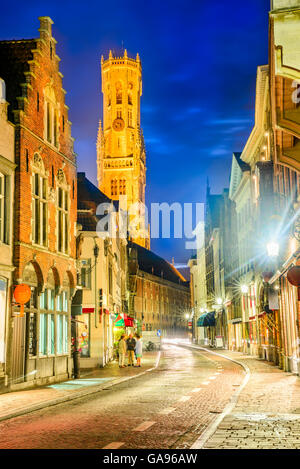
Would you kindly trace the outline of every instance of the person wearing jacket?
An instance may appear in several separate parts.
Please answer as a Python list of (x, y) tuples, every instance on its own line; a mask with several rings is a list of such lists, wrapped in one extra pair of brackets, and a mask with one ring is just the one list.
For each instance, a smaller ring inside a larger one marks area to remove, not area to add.
[(126, 351), (127, 347), (126, 346), (125, 335), (123, 334), (120, 339), (119, 344), (118, 350), (119, 352), (119, 367), (121, 368), (125, 367), (125, 361)]
[(141, 367), (142, 348), (142, 342), (141, 338), (137, 333), (136, 338), (137, 339), (136, 341), (135, 352), (137, 360), (137, 367)]
[(128, 338), (126, 342), (127, 343), (128, 357), (128, 366), (134, 366), (134, 356), (136, 341), (131, 333), (130, 333)]

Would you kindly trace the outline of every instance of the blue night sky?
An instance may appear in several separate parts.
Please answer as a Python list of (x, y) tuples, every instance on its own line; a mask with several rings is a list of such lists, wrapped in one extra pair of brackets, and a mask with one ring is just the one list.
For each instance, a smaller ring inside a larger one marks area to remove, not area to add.
[[(67, 91), (66, 102), (70, 108), (69, 117), (73, 124), (71, 133), (75, 139), (75, 150), (78, 155), (78, 170), (86, 172), (88, 177), (96, 184), (96, 139), (99, 120), (102, 116), (102, 103), (100, 73), (100, 59), (102, 54), (107, 58), (109, 48), (119, 52), (123, 44), (133, 58), (139, 51), (143, 68), (143, 93), (141, 105), (141, 121), (147, 149), (147, 179), (146, 198), (147, 204), (154, 202), (205, 202), (206, 178), (210, 180), (211, 191), (216, 193), (228, 186), (232, 151), (241, 151), (253, 126), (256, 68), (268, 62), (268, 20), (269, 0), (242, 0), (178, 1), (174, 0), (136, 1), (45, 1), (41, 2), (4, 2), (1, 6), (0, 39), (16, 39), (38, 37), (38, 16), (49, 16), (54, 20), (53, 35), (57, 41), (57, 52), (61, 59), (60, 69), (64, 76), (63, 86)], [(155, 239), (151, 244), (151, 249), (168, 260), (174, 257), (176, 263), (186, 262), (192, 252), (184, 249), (184, 240)]]

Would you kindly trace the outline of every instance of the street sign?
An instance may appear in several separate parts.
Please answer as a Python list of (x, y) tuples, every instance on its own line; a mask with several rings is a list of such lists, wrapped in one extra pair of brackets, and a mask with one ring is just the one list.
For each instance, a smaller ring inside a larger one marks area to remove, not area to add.
[(157, 334), (158, 337), (162, 336), (161, 335), (161, 331), (162, 330), (158, 329)]

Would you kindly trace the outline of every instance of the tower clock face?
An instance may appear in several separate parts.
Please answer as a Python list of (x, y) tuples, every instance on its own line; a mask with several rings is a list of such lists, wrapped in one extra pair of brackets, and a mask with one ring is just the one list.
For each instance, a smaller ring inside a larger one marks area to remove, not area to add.
[(125, 124), (123, 119), (121, 118), (116, 118), (113, 122), (113, 129), (116, 131), (120, 131), (124, 129)]

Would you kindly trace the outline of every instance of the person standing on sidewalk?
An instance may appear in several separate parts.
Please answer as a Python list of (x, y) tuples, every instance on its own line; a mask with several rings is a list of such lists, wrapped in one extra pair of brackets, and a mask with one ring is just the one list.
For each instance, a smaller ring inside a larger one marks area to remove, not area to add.
[(128, 366), (134, 366), (134, 355), (136, 343), (136, 341), (131, 333), (130, 333), (128, 338), (127, 341), (128, 359)]
[(127, 347), (126, 346), (125, 335), (123, 334), (120, 339), (118, 348), (119, 354), (119, 367), (121, 368), (125, 367), (125, 361), (126, 351)]
[(142, 342), (141, 338), (137, 333), (136, 335), (136, 341), (135, 352), (137, 360), (137, 367), (141, 367), (142, 348)]

